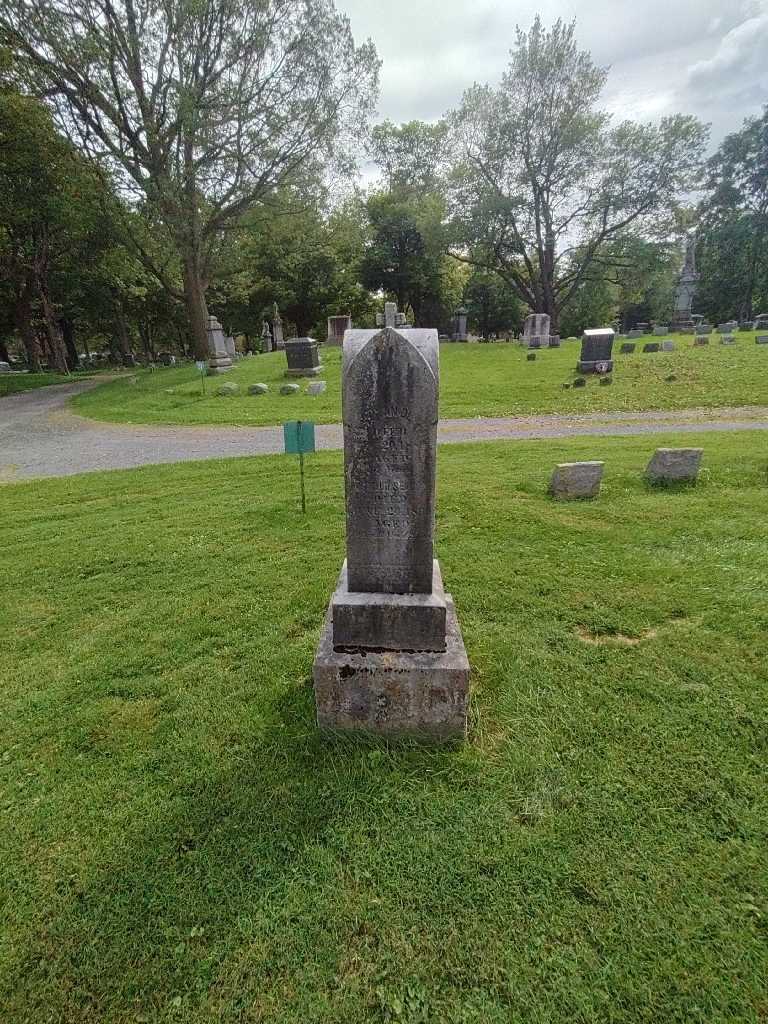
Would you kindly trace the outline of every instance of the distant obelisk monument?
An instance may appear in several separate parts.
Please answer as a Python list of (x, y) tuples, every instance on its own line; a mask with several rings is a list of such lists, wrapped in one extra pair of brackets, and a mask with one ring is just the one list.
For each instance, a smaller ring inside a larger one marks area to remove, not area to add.
[(346, 503), (346, 557), (329, 608), (313, 668), (318, 725), (334, 729), (360, 729), (385, 733), (420, 733), (439, 738), (465, 735), (467, 720), (469, 666), (451, 595), (445, 593), (433, 547), (439, 370), (438, 331), (407, 328), (394, 303), (387, 303), (380, 327), (372, 330), (346, 330), (343, 343), (342, 391)]
[(694, 231), (687, 235), (684, 265), (678, 281), (675, 297), (675, 306), (671, 326), (673, 331), (683, 327), (688, 327), (692, 325), (692, 311), (696, 288), (700, 275), (696, 272), (695, 251), (696, 236)]

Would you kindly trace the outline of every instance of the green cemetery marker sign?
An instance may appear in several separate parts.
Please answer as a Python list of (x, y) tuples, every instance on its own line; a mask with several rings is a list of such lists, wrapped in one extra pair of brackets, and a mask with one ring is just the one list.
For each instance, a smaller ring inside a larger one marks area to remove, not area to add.
[(306, 512), (304, 473), (304, 454), (315, 452), (315, 424), (310, 421), (299, 421), (284, 422), (284, 446), (286, 454), (298, 454), (300, 467), (302, 513)]

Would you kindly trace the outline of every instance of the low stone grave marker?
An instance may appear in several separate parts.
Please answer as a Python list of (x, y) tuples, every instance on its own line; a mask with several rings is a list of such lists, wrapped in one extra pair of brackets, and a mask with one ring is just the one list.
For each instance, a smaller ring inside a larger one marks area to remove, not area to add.
[(564, 500), (591, 498), (596, 497), (599, 493), (605, 463), (601, 461), (587, 461), (581, 462), (558, 464), (553, 473), (549, 487), (549, 493), (555, 498)]
[(720, 339), (720, 344), (722, 345), (731, 346), (736, 344), (736, 338), (732, 335), (722, 335)]
[(663, 337), (669, 334), (669, 330), (668, 326), (656, 326), (653, 330), (653, 335)]
[(631, 342), (624, 342), (620, 347), (620, 354), (630, 354), (634, 353), (636, 348), (636, 344)]
[(768, 345), (768, 335), (761, 335), (756, 337), (756, 344), (763, 345)]
[(671, 340), (668, 339), (661, 342), (661, 351), (667, 352), (671, 352), (675, 350), (675, 343)]
[(307, 384), (306, 392), (308, 395), (315, 396), (325, 393), (327, 385), (326, 381), (314, 381)]
[(646, 478), (652, 484), (687, 482), (691, 483), (696, 482), (703, 453), (703, 448), (658, 448), (646, 468)]
[(217, 395), (223, 397), (236, 395), (239, 390), (238, 384), (234, 382), (227, 382), (220, 385), (217, 389)]
[(267, 384), (261, 382), (252, 384), (248, 388), (248, 394), (254, 396), (262, 395), (268, 393), (270, 389)]
[(280, 386), (280, 394), (289, 396), (297, 394), (300, 390), (299, 384), (287, 383)]
[(526, 356), (527, 361), (535, 361), (537, 357), (537, 356), (535, 352), (528, 352)]
[(709, 345), (709, 337), (695, 337), (694, 342), (694, 347), (705, 347)]
[(643, 353), (655, 353), (660, 351), (660, 343), (644, 343), (642, 350)]
[(310, 377), (317, 376), (322, 372), (323, 368), (320, 362), (317, 340), (307, 337), (289, 339), (284, 345), (287, 363), (286, 376), (291, 377)]

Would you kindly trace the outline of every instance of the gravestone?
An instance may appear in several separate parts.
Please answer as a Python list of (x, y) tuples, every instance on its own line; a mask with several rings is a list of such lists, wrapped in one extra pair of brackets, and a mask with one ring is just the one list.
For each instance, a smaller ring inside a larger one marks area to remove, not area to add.
[(739, 323), (739, 330), (743, 332), (748, 332), (754, 330), (754, 321), (744, 321)]
[(759, 330), (768, 329), (768, 313), (763, 313), (756, 316), (753, 324), (753, 328), (755, 331)]
[(673, 341), (668, 339), (661, 342), (661, 351), (671, 352), (675, 350), (675, 345)]
[(213, 375), (226, 372), (232, 368), (232, 359), (227, 349), (226, 341), (221, 324), (214, 316), (208, 316), (207, 326), (208, 348), (209, 353), (208, 364), (208, 374)]
[(763, 345), (768, 343), (768, 335), (760, 335), (756, 337), (756, 344)]
[(696, 482), (703, 452), (702, 448), (658, 448), (646, 468), (646, 477), (650, 483), (655, 484), (686, 482)]
[(463, 307), (459, 307), (454, 314), (452, 326), (452, 340), (460, 342), (464, 342), (468, 341), (467, 324), (467, 319), (468, 313), (467, 309)]
[(630, 339), (637, 339), (643, 337), (644, 333), (641, 329), (633, 329), (628, 332), (627, 337)]
[(316, 396), (325, 392), (327, 385), (326, 381), (314, 381), (309, 383), (306, 389), (306, 393), (312, 396)]
[(273, 350), (282, 350), (285, 346), (282, 321), (279, 311), (277, 303), (274, 303), (273, 309), (272, 328), (272, 344)]
[(234, 337), (230, 336), (225, 336), (225, 345), (227, 353), (232, 361), (234, 362), (238, 355)]
[(613, 368), (612, 351), (614, 336), (614, 331), (610, 328), (584, 330), (580, 358), (577, 368), (579, 373), (594, 373), (603, 374), (611, 372)]
[(316, 340), (307, 337), (289, 339), (285, 344), (285, 348), (287, 364), (286, 377), (311, 377), (318, 376), (323, 370), (319, 357), (318, 344)]
[(660, 347), (659, 343), (644, 343), (642, 350), (643, 353), (655, 353), (660, 351)]
[(720, 339), (720, 345), (731, 346), (736, 344), (736, 338), (732, 335), (722, 335)]
[(248, 388), (248, 394), (255, 396), (265, 394), (269, 392), (269, 387), (264, 383), (258, 382), (250, 385)]
[(536, 352), (528, 352), (526, 356), (527, 361), (536, 361), (537, 356)]
[(237, 383), (233, 382), (227, 382), (220, 385), (217, 390), (217, 395), (224, 397), (237, 394), (239, 389)]
[(546, 314), (538, 314), (534, 313), (527, 316), (524, 322), (523, 344), (530, 348), (540, 348), (549, 346), (549, 340), (551, 320), (550, 316)]
[(11, 372), (11, 367), (9, 363), (5, 361), (0, 361), (0, 373), (6, 373)]
[(696, 330), (696, 335), (699, 336), (708, 335), (712, 333), (713, 329), (713, 325), (706, 323), (701, 322), (697, 325)]
[(599, 495), (604, 466), (604, 461), (588, 461), (586, 462), (566, 463), (557, 465), (553, 473), (549, 487), (549, 493), (554, 497), (560, 499), (576, 499), (591, 498)]
[(651, 329), (650, 324), (646, 322), (641, 322), (636, 325), (638, 330), (640, 330), (645, 334), (651, 334)]
[(327, 345), (342, 346), (345, 331), (352, 328), (352, 319), (350, 315), (328, 317), (327, 340)]
[(557, 348), (561, 347), (561, 337), (556, 334), (550, 334), (549, 339), (549, 348)]
[(655, 326), (653, 329), (653, 335), (663, 337), (669, 334), (669, 330), (668, 326)]
[(705, 337), (694, 337), (694, 347), (705, 347), (709, 345), (709, 336)]
[(261, 338), (261, 353), (269, 353), (273, 351), (273, 346), (272, 335), (269, 323), (265, 320), (263, 322)]
[(630, 354), (634, 353), (636, 348), (636, 344), (631, 342), (625, 342), (621, 344), (620, 350), (620, 354)]
[(377, 327), (408, 327), (405, 314), (398, 311), (396, 302), (385, 302), (384, 313), (376, 313), (376, 323)]
[(287, 383), (280, 386), (280, 394), (288, 396), (297, 394), (300, 390), (300, 385), (293, 383)]
[(439, 367), (437, 331), (386, 327), (382, 330), (352, 330), (346, 334), (343, 351), (342, 392), (346, 497), (347, 553), (329, 608), (313, 668), (318, 725), (338, 729), (363, 729), (386, 733), (422, 733), (436, 737), (461, 736), (466, 732), (469, 667), (452, 600), (444, 591), (433, 547)]

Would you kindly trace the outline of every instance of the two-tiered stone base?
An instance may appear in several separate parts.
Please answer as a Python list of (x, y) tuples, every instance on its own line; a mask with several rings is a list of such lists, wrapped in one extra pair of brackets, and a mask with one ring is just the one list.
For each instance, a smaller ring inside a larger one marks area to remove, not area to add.
[[(443, 591), (439, 568), (435, 561), (435, 584), (432, 594), (405, 595), (357, 593), (348, 591), (345, 562), (329, 607), (313, 667), (313, 674), (318, 724), (321, 728), (369, 731), (392, 734), (414, 734), (443, 739), (466, 735), (469, 685), (469, 664), (451, 596)], [(358, 642), (367, 636), (367, 644)]]
[(214, 375), (227, 372), (232, 368), (233, 364), (231, 357), (227, 354), (218, 354), (209, 357), (208, 364), (208, 375)]

